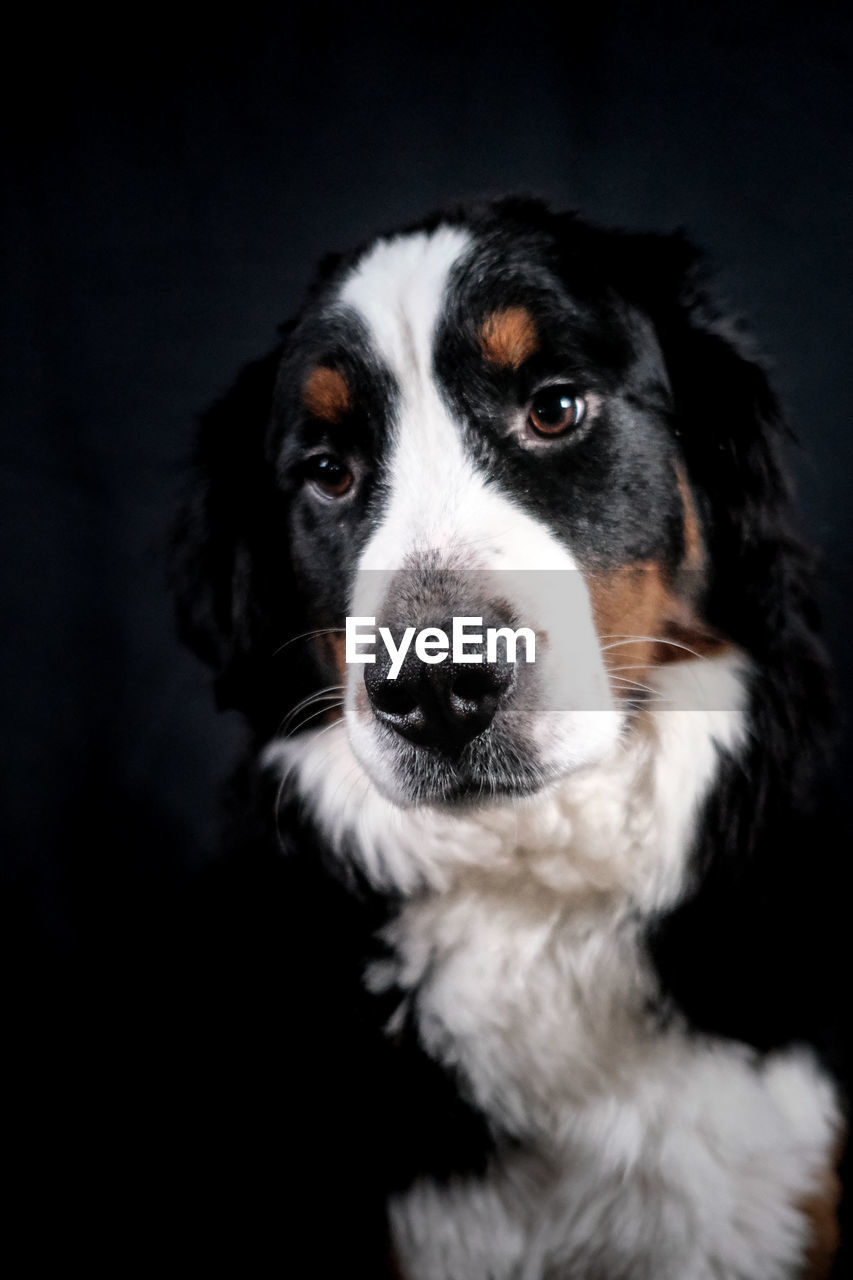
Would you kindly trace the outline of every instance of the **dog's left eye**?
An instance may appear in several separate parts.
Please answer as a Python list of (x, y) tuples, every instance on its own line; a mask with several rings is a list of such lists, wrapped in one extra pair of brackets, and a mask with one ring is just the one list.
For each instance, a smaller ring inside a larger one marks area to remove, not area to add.
[(354, 477), (352, 472), (345, 462), (333, 454), (321, 454), (308, 459), (304, 469), (305, 478), (322, 494), (329, 497), (343, 497), (352, 487)]
[(579, 426), (586, 414), (586, 402), (583, 397), (576, 394), (573, 388), (565, 384), (555, 384), (542, 389), (536, 394), (531, 402), (527, 418), (527, 425), (536, 436), (549, 438), (563, 435)]

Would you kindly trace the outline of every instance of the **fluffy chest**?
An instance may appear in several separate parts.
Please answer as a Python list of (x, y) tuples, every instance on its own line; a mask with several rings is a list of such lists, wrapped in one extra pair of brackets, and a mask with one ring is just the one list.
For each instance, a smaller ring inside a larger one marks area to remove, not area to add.
[[(736, 1042), (693, 1035), (678, 1016), (666, 1022), (655, 1016), (657, 985), (643, 942), (647, 922), (679, 901), (690, 883), (690, 853), (705, 799), (716, 781), (721, 753), (737, 754), (746, 724), (730, 687), (738, 673), (724, 663), (706, 663), (693, 674), (712, 681), (703, 711), (650, 710), (610, 760), (526, 801), (474, 810), (397, 809), (362, 779), (341, 731), (269, 752), (268, 759), (294, 771), (298, 787), (337, 855), (355, 860), (368, 881), (402, 895), (404, 905), (385, 934), (386, 956), (367, 970), (368, 987), (398, 1000), (397, 1018), (415, 1026), (422, 1049), (444, 1067), (495, 1128), (516, 1140), (495, 1154), (484, 1177), (420, 1178), (389, 1204), (396, 1251), (406, 1280), (668, 1280), (790, 1280), (801, 1271), (810, 1231), (802, 1209), (830, 1163), (839, 1117), (834, 1091), (807, 1053), (792, 1049), (763, 1060)], [(673, 689), (660, 688), (671, 707)]]
[(791, 1049), (763, 1059), (738, 1043), (693, 1036), (677, 1017), (664, 1023), (654, 1013), (655, 983), (644, 954), (639, 913), (601, 894), (567, 907), (546, 907), (542, 894), (521, 887), (500, 897), (471, 884), (442, 899), (410, 904), (388, 934), (393, 957), (368, 975), (377, 990), (395, 982), (415, 1019), (424, 1050), (447, 1067), (497, 1130), (515, 1140), (498, 1146), (484, 1177), (457, 1176), (446, 1184), (424, 1177), (390, 1202), (392, 1230), (404, 1274), (411, 1280), (636, 1280), (737, 1280), (744, 1276), (788, 1280), (801, 1274), (812, 1230), (803, 1210), (829, 1168), (839, 1117), (834, 1091), (807, 1051)]
[(519, 1135), (552, 1134), (572, 1108), (617, 1090), (648, 1041), (654, 984), (643, 954), (635, 912), (597, 893), (570, 909), (554, 903), (547, 890), (511, 882), (499, 893), (490, 886), (466, 884), (451, 894), (408, 905), (387, 934), (392, 958), (370, 970), (369, 983), (377, 992), (392, 984), (403, 993), (401, 1006), (413, 1011), (424, 1050), (463, 1078), (476, 1104), (502, 1126)]

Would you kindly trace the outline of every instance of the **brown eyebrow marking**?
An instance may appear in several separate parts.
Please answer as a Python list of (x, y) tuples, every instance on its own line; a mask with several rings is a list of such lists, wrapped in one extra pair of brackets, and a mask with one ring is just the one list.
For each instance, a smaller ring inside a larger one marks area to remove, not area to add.
[(480, 347), (485, 358), (493, 364), (516, 369), (535, 352), (538, 346), (538, 337), (534, 321), (526, 307), (513, 306), (493, 313), (486, 318), (480, 330)]
[(340, 421), (350, 408), (350, 392), (347, 382), (340, 372), (332, 368), (320, 365), (315, 368), (307, 379), (303, 391), (303, 401), (308, 410), (314, 417), (333, 423)]

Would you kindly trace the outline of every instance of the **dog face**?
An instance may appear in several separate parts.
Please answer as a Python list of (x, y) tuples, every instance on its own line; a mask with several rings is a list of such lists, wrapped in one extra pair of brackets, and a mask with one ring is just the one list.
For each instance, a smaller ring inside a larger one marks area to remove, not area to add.
[[(208, 487), (192, 518), (208, 530), (192, 573), (218, 568), (210, 549), (215, 498), (226, 509), (236, 537), (219, 536), (230, 557), (228, 586), (209, 597), (205, 622), (184, 612), (198, 648), (214, 613), (229, 645), (214, 652), (225, 698), (242, 704), (266, 736), (274, 734), (295, 698), (333, 683), (344, 688), (344, 717), (352, 750), (376, 786), (396, 803), (439, 802), (527, 793), (610, 752), (665, 664), (732, 645), (751, 612), (722, 606), (725, 557), (737, 556), (749, 470), (738, 455), (768, 434), (754, 400), (765, 387), (760, 374), (711, 326), (697, 324), (683, 300), (688, 253), (681, 242), (600, 232), (532, 205), (505, 204), (455, 214), (380, 240), (327, 270), (276, 356), (258, 368), (252, 404), (235, 430), (235, 405), (226, 401), (206, 422)], [(452, 617), (480, 618), (484, 627), (529, 628), (538, 642), (535, 665), (511, 664), (506, 645), (472, 663), (429, 661), (409, 651), (393, 678), (386, 657), (367, 665), (344, 662), (343, 622), (350, 616), (370, 617), (398, 642), (406, 628), (449, 630)], [(714, 491), (740, 463), (743, 499), (714, 514)]]

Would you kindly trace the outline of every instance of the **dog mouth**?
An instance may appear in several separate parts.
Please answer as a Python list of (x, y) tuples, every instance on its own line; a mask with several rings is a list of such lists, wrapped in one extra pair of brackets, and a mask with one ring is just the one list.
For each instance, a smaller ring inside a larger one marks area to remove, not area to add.
[(386, 768), (377, 771), (368, 767), (377, 786), (398, 804), (409, 805), (421, 804), (463, 806), (481, 805), (486, 802), (534, 794), (554, 778), (554, 774), (537, 763), (535, 755), (525, 744), (509, 740), (492, 728), (455, 750), (447, 751), (411, 742), (384, 741)]
[(532, 796), (585, 765), (600, 759), (612, 749), (623, 728), (624, 714), (621, 710), (576, 713), (543, 710), (536, 688), (522, 681), (521, 686), (484, 730), (464, 743), (437, 745), (411, 740), (371, 715), (360, 714), (350, 705), (345, 716), (350, 746), (364, 771), (384, 798), (403, 808), (420, 805), (464, 807)]

